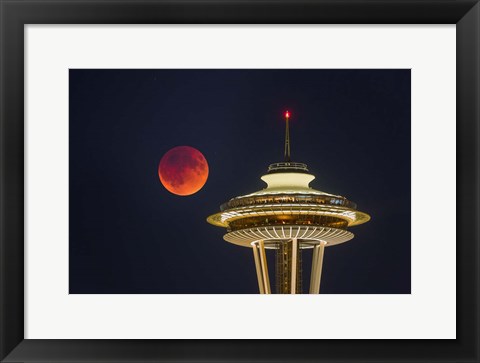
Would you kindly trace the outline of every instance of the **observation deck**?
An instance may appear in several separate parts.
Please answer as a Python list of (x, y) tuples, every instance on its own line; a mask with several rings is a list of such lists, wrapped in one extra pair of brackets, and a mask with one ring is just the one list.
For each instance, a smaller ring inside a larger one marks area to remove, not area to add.
[(221, 205), (220, 212), (208, 217), (207, 221), (211, 224), (228, 229), (224, 239), (228, 242), (248, 247), (259, 240), (265, 241), (267, 247), (275, 248), (275, 242), (284, 239), (298, 238), (300, 248), (311, 248), (315, 243), (324, 242), (329, 246), (348, 241), (355, 236), (346, 228), (367, 222), (371, 218), (366, 214), (355, 209), (357, 205), (344, 197), (327, 193), (312, 188), (308, 185), (315, 177), (308, 173), (307, 165), (302, 163), (288, 162), (270, 164), (267, 174), (261, 177), (267, 184), (267, 188), (248, 195), (236, 197)]

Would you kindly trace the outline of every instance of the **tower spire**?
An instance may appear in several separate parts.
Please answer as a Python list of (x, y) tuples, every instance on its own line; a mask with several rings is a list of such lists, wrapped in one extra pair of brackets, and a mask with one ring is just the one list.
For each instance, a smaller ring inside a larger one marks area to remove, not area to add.
[(289, 123), (290, 113), (288, 110), (285, 112), (286, 126), (285, 141), (285, 145), (284, 158), (285, 162), (290, 162), (290, 142), (289, 127)]

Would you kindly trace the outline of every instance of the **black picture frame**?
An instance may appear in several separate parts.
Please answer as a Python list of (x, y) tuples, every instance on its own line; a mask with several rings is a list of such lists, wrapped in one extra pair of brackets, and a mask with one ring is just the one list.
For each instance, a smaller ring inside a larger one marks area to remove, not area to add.
[[(479, 228), (479, 178), (480, 20), (480, 6), (477, 0), (407, 0), (277, 1), (231, 1), (89, 0), (0, 0), (1, 21), (0, 128), (1, 145), (0, 174), (0, 215), (1, 219), (0, 252), (1, 263), (0, 270), (0, 359), (4, 362), (177, 361), (193, 361), (270, 362), (276, 361), (361, 362), (479, 362)], [(28, 340), (24, 338), (24, 24), (152, 24), (156, 23), (213, 23), (280, 24), (284, 23), (369, 24), (456, 24), (457, 101), (457, 246), (457, 339), (453, 340)]]

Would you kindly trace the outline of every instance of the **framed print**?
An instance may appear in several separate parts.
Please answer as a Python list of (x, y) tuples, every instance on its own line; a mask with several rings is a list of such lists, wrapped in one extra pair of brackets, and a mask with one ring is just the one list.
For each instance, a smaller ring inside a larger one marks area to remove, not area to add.
[(478, 361), (478, 149), (479, 29), (480, 6), (477, 1), (283, 2), (226, 2), (40, 1), (2, 1), (1, 206), (1, 361), (380, 361)]

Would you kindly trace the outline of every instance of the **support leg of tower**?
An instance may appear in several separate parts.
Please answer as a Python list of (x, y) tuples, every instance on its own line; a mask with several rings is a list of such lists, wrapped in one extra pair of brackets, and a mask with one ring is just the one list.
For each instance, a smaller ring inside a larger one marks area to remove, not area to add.
[(296, 282), (297, 274), (297, 262), (298, 246), (298, 242), (297, 238), (293, 238), (292, 241), (292, 247), (291, 268), (291, 294), (295, 294), (296, 292), (297, 280)]
[(326, 242), (322, 241), (322, 242), (314, 247), (312, 262), (312, 268), (310, 286), (310, 294), (319, 294), (320, 290), (320, 286), (321, 278), (323, 263), (324, 250)]
[(311, 274), (310, 283), (309, 293), (314, 295), (315, 287), (315, 280), (317, 275), (316, 270), (317, 266), (318, 254), (319, 245), (315, 245), (313, 249), (312, 256)]
[(258, 282), (260, 294), (265, 294), (265, 290), (263, 278), (262, 274), (262, 270), (260, 260), (258, 248), (257, 244), (252, 244), (255, 264)]
[(259, 254), (262, 273), (262, 276), (264, 284), (265, 294), (271, 294), (270, 283), (269, 278), (267, 261), (264, 242), (265, 241), (261, 240), (258, 242), (259, 250)]

